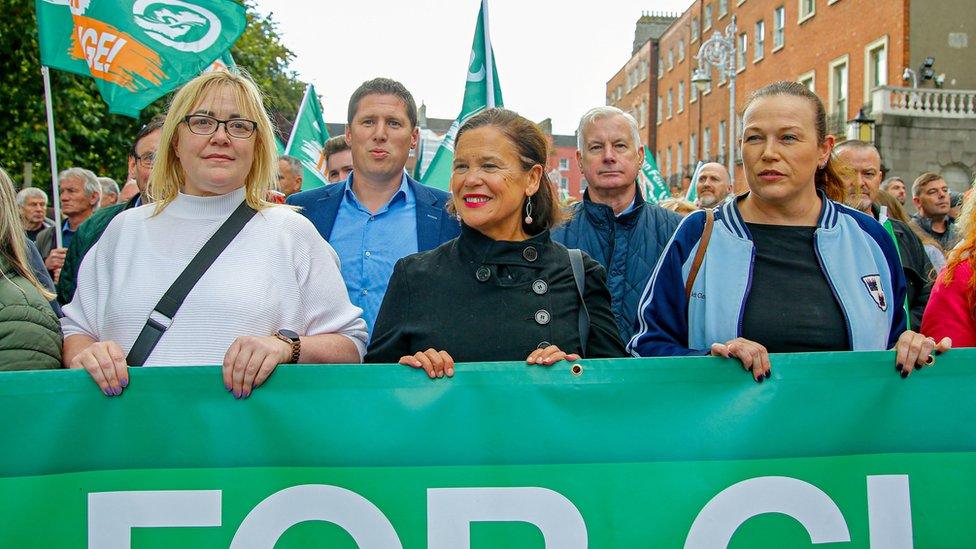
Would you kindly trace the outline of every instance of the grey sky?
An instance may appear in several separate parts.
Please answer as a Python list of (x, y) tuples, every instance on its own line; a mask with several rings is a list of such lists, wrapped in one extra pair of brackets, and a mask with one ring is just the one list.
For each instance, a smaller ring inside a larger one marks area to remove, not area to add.
[[(285, 44), (297, 55), (292, 65), (302, 80), (313, 84), (322, 98), (325, 121), (344, 122), (348, 97), (361, 82), (376, 76), (388, 76), (403, 82), (418, 101), (426, 103), (429, 117), (455, 119), (459, 110), (480, 0), (345, 0), (338, 2), (301, 2), (294, 0), (257, 0), (259, 13), (272, 12)], [(573, 134), (579, 117), (590, 107), (605, 104), (605, 84), (630, 57), (635, 23), (643, 11), (680, 11), (690, 6), (692, 0), (489, 0), (490, 32), (505, 105), (536, 121), (551, 117), (556, 134)]]

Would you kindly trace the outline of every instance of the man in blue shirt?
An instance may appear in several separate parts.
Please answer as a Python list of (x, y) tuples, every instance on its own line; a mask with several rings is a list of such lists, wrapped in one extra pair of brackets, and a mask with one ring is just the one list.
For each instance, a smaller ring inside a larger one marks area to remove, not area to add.
[(370, 334), (396, 261), (407, 255), (431, 249), (458, 236), (461, 226), (444, 210), (450, 194), (420, 184), (408, 176), (404, 169), (410, 150), (417, 146), (419, 136), (416, 105), (411, 95), (401, 83), (386, 78), (376, 78), (362, 84), (350, 98), (345, 136), (352, 152), (354, 170), (345, 181), (289, 196), (286, 203), (302, 207), (302, 211), (337, 252), (350, 300), (361, 308)]
[[(62, 170), (58, 176), (61, 213), (65, 218), (60, 224), (41, 231), (37, 236), (36, 244), (45, 261), (45, 265), (55, 281), (59, 279), (59, 274), (63, 265), (67, 249), (80, 225), (92, 215), (99, 207), (101, 195), (101, 186), (95, 174), (89, 170), (77, 167)], [(62, 246), (58, 248), (55, 231), (60, 230), (62, 238)]]

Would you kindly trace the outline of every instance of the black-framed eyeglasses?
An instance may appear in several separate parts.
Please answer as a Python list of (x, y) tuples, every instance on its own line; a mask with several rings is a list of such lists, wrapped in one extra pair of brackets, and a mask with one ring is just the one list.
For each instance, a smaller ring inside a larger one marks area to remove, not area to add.
[(156, 155), (155, 152), (148, 152), (140, 156), (137, 154), (133, 156), (137, 163), (146, 168), (152, 168), (156, 159)]
[(241, 118), (234, 118), (226, 120), (221, 120), (208, 115), (204, 115), (195, 114), (185, 116), (183, 120), (191, 132), (198, 135), (211, 135), (215, 133), (220, 125), (223, 124), (226, 132), (229, 136), (240, 139), (246, 139), (252, 136), (256, 130), (257, 126), (257, 122)]

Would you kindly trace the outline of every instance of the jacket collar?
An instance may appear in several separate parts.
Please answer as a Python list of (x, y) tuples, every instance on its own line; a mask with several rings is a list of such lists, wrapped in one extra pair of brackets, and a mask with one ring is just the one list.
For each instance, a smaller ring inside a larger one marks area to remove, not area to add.
[(608, 226), (615, 223), (629, 227), (633, 226), (643, 213), (643, 210), (646, 206), (646, 201), (641, 193), (640, 186), (635, 182), (635, 188), (636, 192), (634, 206), (631, 210), (617, 217), (611, 208), (605, 204), (593, 202), (589, 194), (589, 190), (584, 191), (582, 204), (585, 212), (589, 220), (596, 225), (601, 226)]
[[(717, 209), (721, 215), (717, 216), (724, 224), (728, 230), (738, 237), (751, 240), (751, 236), (742, 217), (737, 203), (749, 195), (748, 191), (733, 199), (722, 203)], [(824, 192), (818, 189), (817, 193), (821, 199), (821, 208), (817, 224), (818, 229), (832, 229), (837, 223), (838, 217), (837, 204), (828, 198)]]
[(549, 229), (544, 231), (523, 241), (497, 241), (462, 223), (460, 237), (455, 241), (460, 257), (469, 262), (484, 264), (491, 264), (514, 265), (530, 267), (545, 264), (552, 249)]

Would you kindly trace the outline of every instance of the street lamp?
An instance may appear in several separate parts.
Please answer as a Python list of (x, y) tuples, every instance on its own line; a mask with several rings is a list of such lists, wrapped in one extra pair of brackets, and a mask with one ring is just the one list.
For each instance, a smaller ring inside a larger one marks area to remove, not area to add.
[(847, 138), (873, 143), (874, 141), (874, 130), (876, 121), (868, 117), (865, 113), (863, 107), (859, 109), (857, 117), (847, 121), (848, 125)]
[(733, 14), (730, 24), (726, 27), (724, 36), (716, 30), (710, 38), (703, 41), (696, 57), (699, 67), (693, 71), (692, 82), (700, 92), (704, 92), (711, 81), (710, 72), (712, 67), (723, 72), (729, 82), (730, 110), (728, 132), (728, 169), (730, 176), (730, 182), (734, 187), (735, 167), (735, 133), (737, 129), (735, 108), (736, 46), (736, 18)]

